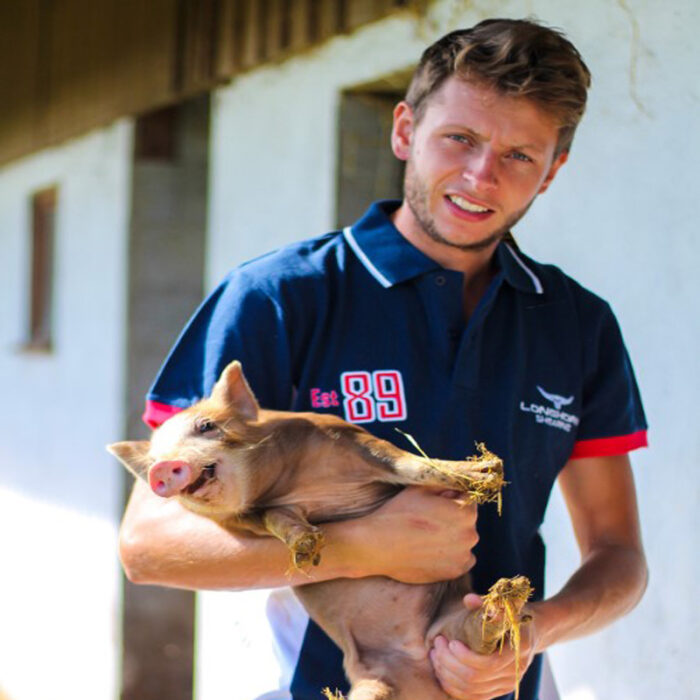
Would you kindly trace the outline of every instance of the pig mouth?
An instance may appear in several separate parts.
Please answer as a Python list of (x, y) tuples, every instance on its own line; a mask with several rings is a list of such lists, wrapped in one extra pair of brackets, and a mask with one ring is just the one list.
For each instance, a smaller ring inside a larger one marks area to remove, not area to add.
[(202, 468), (202, 470), (198, 478), (183, 490), (186, 494), (192, 495), (208, 482), (215, 477), (216, 464), (211, 464)]

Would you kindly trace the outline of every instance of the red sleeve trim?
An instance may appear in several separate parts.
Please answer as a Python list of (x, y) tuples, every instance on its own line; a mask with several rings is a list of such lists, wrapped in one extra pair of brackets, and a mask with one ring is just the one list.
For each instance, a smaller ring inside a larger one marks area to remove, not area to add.
[(646, 429), (631, 434), (606, 438), (594, 439), (577, 441), (574, 446), (570, 459), (609, 456), (624, 454), (632, 450), (648, 446), (647, 433)]
[(147, 400), (145, 412), (142, 416), (143, 421), (150, 427), (154, 429), (158, 427), (169, 418), (183, 410), (182, 408), (154, 401)]

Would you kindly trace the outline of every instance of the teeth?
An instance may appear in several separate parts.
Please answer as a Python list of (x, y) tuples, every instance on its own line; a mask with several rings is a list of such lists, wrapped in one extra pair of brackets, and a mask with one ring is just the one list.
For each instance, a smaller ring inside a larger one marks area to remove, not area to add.
[(490, 211), (489, 209), (473, 203), (469, 201), (462, 197), (455, 195), (448, 195), (448, 198), (455, 204), (462, 209), (470, 212), (479, 213), (484, 213)]

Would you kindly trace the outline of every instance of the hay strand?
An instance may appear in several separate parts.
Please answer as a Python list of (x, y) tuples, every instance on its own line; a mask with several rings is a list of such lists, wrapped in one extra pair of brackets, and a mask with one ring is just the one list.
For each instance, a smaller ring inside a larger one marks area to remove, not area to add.
[(401, 434), (405, 437), (433, 469), (439, 472), (448, 479), (453, 488), (465, 494), (469, 502), (479, 504), (490, 502), (497, 502), (499, 516), (502, 511), (502, 503), (501, 490), (507, 483), (504, 479), (503, 463), (499, 457), (487, 449), (484, 443), (477, 443), (476, 447), (480, 455), (469, 457), (463, 461), (465, 465), (462, 470), (457, 471), (441, 462), (430, 458), (423, 450), (413, 436), (395, 428)]
[(520, 629), (522, 622), (526, 622), (530, 619), (521, 615), (523, 607), (534, 591), (528, 578), (524, 576), (519, 576), (512, 578), (502, 578), (492, 585), (487, 594), (482, 597), (482, 609), (483, 631), (484, 636), (487, 621), (491, 622), (496, 619), (502, 621), (498, 630), (500, 638), (500, 652), (507, 637), (515, 656), (515, 700), (519, 697), (520, 655), (521, 636)]

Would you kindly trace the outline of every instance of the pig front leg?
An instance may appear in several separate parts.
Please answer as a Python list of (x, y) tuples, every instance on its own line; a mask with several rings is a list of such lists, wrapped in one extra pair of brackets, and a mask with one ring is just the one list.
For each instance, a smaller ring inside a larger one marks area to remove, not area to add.
[(320, 561), (320, 554), (323, 544), (323, 533), (321, 529), (309, 523), (300, 509), (291, 506), (266, 509), (262, 514), (262, 522), (267, 532), (285, 543), (290, 551), (292, 559), (292, 567), (296, 569), (305, 569), (312, 565), (318, 565)]
[(532, 617), (525, 609), (526, 604), (533, 591), (526, 576), (500, 579), (489, 589), (489, 593), (482, 597), (482, 604), (480, 608), (468, 610), (459, 605), (453, 610), (434, 622), (427, 634), (426, 640), (429, 646), (437, 635), (442, 635), (449, 639), (459, 639), (478, 654), (490, 654), (501, 648), (508, 641), (515, 654), (515, 698), (518, 699), (519, 665), (521, 626), (531, 621)]
[(528, 578), (524, 576), (518, 576), (511, 578), (501, 578), (489, 589), (489, 593), (482, 597), (482, 606), (472, 611), (459, 606), (455, 612), (446, 616), (442, 622), (436, 621), (428, 636), (431, 640), (440, 633), (450, 639), (459, 639), (476, 652), (482, 654), (491, 654), (508, 639), (515, 647), (519, 642), (520, 626), (530, 621), (531, 617), (524, 609), (533, 591)]

